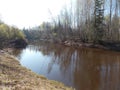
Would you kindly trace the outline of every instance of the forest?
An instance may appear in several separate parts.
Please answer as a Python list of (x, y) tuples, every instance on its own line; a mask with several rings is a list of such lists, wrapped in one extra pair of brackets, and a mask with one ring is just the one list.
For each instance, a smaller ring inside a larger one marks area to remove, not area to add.
[(43, 22), (41, 25), (27, 29), (24, 28), (23, 31), (28, 39), (31, 40), (49, 40), (55, 42), (62, 42), (71, 40), (72, 41), (81, 42), (98, 44), (102, 41), (112, 42), (115, 43), (120, 41), (120, 1), (118, 0), (78, 0), (73, 1), (71, 0), (71, 3), (63, 8), (58, 16), (54, 18), (53, 19), (51, 11), (50, 13), (52, 22)]
[(50, 10), (49, 12), (51, 16), (51, 22), (44, 22), (38, 26), (27, 28), (23, 28), (23, 30), (19, 30), (18, 28), (13, 26), (9, 26), (6, 24), (2, 22), (0, 22), (0, 40), (1, 42), (5, 40), (11, 40), (17, 38), (25, 38), (29, 40), (30, 41), (37, 41), (41, 40), (48, 41), (56, 42), (60, 43), (68, 41), (73, 42), (83, 43), (102, 44), (100, 43), (107, 45), (105, 44), (110, 44), (113, 46), (117, 46), (113, 44), (120, 44), (120, 1), (118, 0), (77, 0), (73, 1), (71, 0), (71, 3), (65, 5), (61, 11), (56, 17), (52, 17), (52, 13)]
[(21, 30), (14, 26), (10, 26), (1, 21), (0, 22), (0, 48), (7, 47), (9, 46), (10, 42), (14, 41), (15, 40), (20, 39), (24, 40), (25, 39), (25, 35), (24, 34)]

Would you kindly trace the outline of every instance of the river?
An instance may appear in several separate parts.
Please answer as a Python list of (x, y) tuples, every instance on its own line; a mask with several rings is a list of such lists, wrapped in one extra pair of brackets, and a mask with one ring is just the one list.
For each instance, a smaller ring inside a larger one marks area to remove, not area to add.
[(21, 64), (36, 73), (43, 75), (49, 79), (54, 80), (60, 81), (61, 82), (68, 86), (73, 87), (77, 90), (120, 90), (120, 52), (109, 51), (105, 50), (89, 48), (81, 48), (67, 47), (62, 45), (47, 43), (40, 42), (42, 43), (36, 44), (32, 44), (28, 45), (25, 49), (19, 50), (17, 49), (13, 51), (13, 54), (19, 59)]

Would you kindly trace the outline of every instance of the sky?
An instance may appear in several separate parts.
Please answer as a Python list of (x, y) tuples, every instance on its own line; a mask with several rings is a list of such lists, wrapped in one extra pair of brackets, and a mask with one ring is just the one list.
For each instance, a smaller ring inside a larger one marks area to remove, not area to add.
[[(0, 18), (1, 20), (9, 25), (13, 25), (19, 27), (17, 28), (22, 28), (26, 27), (26, 28), (35, 26), (39, 25), (43, 22), (46, 21), (50, 21), (51, 19), (49, 18), (57, 16), (62, 8), (63, 8), (68, 0), (0, 0)], [(51, 12), (52, 14), (49, 13)]]

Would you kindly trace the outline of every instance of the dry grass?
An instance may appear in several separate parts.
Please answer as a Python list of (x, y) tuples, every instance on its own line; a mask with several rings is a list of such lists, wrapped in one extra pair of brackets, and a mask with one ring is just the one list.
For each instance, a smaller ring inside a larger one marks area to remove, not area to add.
[(12, 56), (4, 52), (1, 53), (0, 51), (0, 90), (72, 90), (72, 88), (69, 88), (65, 86), (61, 83), (56, 81), (49, 80), (43, 76), (38, 75), (34, 73), (30, 70), (26, 69), (26, 68), (21, 66), (17, 60)]

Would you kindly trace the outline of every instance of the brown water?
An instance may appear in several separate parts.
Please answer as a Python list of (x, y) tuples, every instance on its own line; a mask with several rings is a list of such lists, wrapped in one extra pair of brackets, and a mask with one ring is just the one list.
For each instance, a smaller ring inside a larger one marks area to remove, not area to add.
[(98, 49), (82, 48), (75, 48), (67, 47), (60, 45), (53, 44), (47, 43), (38, 43), (40, 44), (29, 45), (26, 49), (20, 50), (16, 50), (12, 53), (15, 55), (20, 59), (20, 63), (33, 71), (37, 73), (45, 76), (49, 79), (60, 81), (64, 83), (65, 85), (73, 87), (77, 90), (120, 90), (120, 52), (107, 51)]

